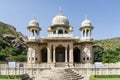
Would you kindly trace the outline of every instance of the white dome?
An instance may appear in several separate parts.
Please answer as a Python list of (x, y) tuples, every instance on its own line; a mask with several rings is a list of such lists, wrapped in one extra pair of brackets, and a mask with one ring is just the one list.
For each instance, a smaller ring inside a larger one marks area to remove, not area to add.
[(48, 32), (50, 32), (52, 30), (51, 27), (48, 27)]
[(81, 25), (82, 27), (87, 26), (92, 26), (91, 21), (87, 19), (85, 19), (82, 23)]
[(52, 25), (61, 24), (65, 25), (69, 25), (69, 22), (66, 16), (64, 16), (61, 14), (56, 16), (55, 16), (52, 21)]
[(73, 31), (73, 27), (69, 27), (69, 31), (73, 32), (71, 31)]
[(34, 26), (39, 27), (39, 24), (35, 18), (33, 19), (29, 22), (29, 26)]

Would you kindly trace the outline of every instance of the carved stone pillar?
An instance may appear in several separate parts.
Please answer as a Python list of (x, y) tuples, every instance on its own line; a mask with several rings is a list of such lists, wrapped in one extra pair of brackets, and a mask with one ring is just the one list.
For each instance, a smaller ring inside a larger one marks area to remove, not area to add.
[(67, 46), (65, 49), (65, 62), (67, 63), (68, 62), (67, 57)]
[(47, 62), (50, 63), (51, 63), (51, 46), (49, 44), (47, 48), (48, 52), (47, 54), (48, 54), (47, 58)]
[(53, 63), (57, 62), (56, 61), (55, 54), (55, 46), (53, 46)]
[(69, 58), (70, 65), (72, 68), (73, 64), (73, 45), (74, 44), (70, 45)]

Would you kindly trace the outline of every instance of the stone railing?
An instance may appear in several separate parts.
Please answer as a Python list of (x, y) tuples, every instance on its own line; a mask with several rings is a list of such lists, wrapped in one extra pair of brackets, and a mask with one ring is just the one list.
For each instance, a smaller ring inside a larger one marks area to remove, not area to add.
[(77, 63), (79, 64), (74, 64), (74, 67), (79, 68), (120, 68), (120, 63), (114, 63), (108, 64), (104, 64), (101, 66), (96, 66), (93, 64), (81, 64)]
[[(74, 63), (72, 67), (73, 68), (120, 68), (120, 63), (106, 64), (101, 65), (103, 66), (96, 66), (93, 64), (84, 64), (78, 63)], [(17, 62), (16, 61), (15, 68), (17, 68), (21, 67), (20, 64), (23, 64), (23, 67), (26, 68), (50, 68), (53, 64), (44, 63), (38, 64), (29, 64), (25, 62), (19, 62), (21, 63)], [(54, 66), (57, 67), (64, 67), (68, 66), (69, 68), (69, 63), (55, 63)], [(9, 68), (7, 67), (12, 68), (8, 66), (10, 65), (6, 64), (0, 64), (0, 68)]]
[[(27, 73), (31, 76), (33, 76), (33, 73), (36, 77), (36, 75), (39, 76), (41, 71), (45, 70), (54, 69), (59, 69), (57, 68), (65, 69), (67, 68), (77, 71), (77, 73), (84, 75), (90, 75), (95, 74), (93, 75), (102, 74), (120, 74), (120, 63), (112, 64), (103, 64), (103, 66), (99, 67), (95, 67), (95, 65), (93, 64), (82, 64), (78, 63), (80, 64), (75, 63), (77, 64), (73, 63), (75, 64), (71, 67), (67, 66), (69, 67), (65, 67), (70, 64), (60, 63), (53, 64), (55, 65), (51, 64), (44, 63), (38, 64), (29, 64), (25, 63), (21, 62), (23, 63), (16, 63), (15, 67), (11, 68), (12, 67), (8, 67), (8, 64), (0, 64), (0, 74), (6, 75), (7, 74), (9, 75), (16, 74), (18, 75)], [(25, 65), (22, 67), (18, 66), (21, 64)], [(50, 67), (53, 65), (54, 67)]]
[(48, 37), (54, 37), (52, 38), (57, 37), (73, 37), (73, 34), (48, 34)]

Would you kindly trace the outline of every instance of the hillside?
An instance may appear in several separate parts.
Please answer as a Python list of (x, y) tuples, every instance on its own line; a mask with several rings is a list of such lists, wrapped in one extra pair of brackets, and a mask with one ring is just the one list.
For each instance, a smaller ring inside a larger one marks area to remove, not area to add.
[(22, 61), (26, 60), (26, 57), (22, 57), (26, 55), (26, 51), (27, 47), (25, 43), (25, 40), (28, 38), (26, 37), (21, 34), (21, 33), (16, 31), (16, 28), (10, 25), (6, 24), (2, 22), (0, 22), (0, 61)]
[(115, 50), (116, 48), (120, 48), (120, 37), (116, 37), (116, 38), (107, 39), (101, 40), (97, 40), (95, 41), (96, 43), (97, 44), (104, 48), (106, 50), (110, 49), (111, 50)]
[(2, 36), (6, 35), (10, 34), (8, 35), (20, 36), (20, 35), (17, 31), (16, 33), (16, 28), (10, 25), (6, 24), (2, 22), (0, 22), (0, 35)]
[(95, 41), (97, 45), (100, 45), (93, 48), (95, 49), (93, 50), (94, 54), (94, 61), (97, 62), (101, 61), (100, 62), (102, 61), (104, 63), (111, 63), (120, 62), (120, 38), (118, 37), (109, 39), (101, 40), (97, 40)]

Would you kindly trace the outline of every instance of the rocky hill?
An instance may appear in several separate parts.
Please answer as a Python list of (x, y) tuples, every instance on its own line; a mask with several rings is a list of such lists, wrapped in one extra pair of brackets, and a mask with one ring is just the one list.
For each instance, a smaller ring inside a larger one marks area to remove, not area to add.
[(23, 33), (17, 32), (15, 27), (4, 23), (2, 22), (0, 22), (0, 35), (3, 39), (4, 40), (12, 44), (14, 46), (12, 47), (20, 48), (22, 50), (26, 49), (26, 47), (25, 40), (28, 38), (22, 34)]
[(0, 61), (9, 60), (11, 61), (17, 59), (15, 56), (19, 57), (20, 56), (22, 55), (20, 54), (26, 53), (26, 49), (27, 47), (25, 43), (25, 40), (28, 38), (26, 37), (19, 32), (17, 32), (15, 27), (8, 24), (6, 24), (2, 22), (0, 22)]

